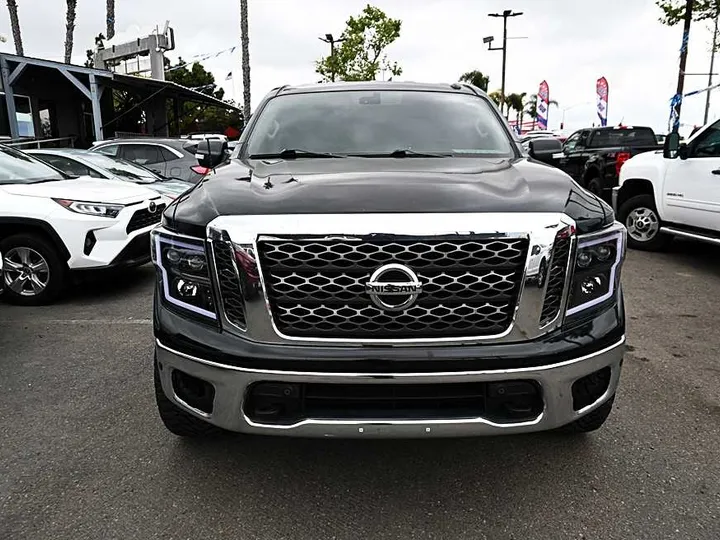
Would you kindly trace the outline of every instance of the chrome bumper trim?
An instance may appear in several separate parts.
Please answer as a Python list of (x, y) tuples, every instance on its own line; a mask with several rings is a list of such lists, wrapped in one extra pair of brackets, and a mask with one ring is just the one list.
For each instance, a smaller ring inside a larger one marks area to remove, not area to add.
[[(266, 370), (251, 369), (224, 365), (173, 350), (156, 340), (157, 361), (164, 367), (160, 372), (164, 393), (179, 406), (190, 413), (227, 430), (246, 433), (284, 435), (304, 437), (386, 437), (390, 438), (474, 436), (541, 431), (555, 428), (565, 425), (597, 408), (614, 394), (618, 385), (625, 340), (624, 336), (617, 343), (594, 353), (547, 366), (498, 370), (422, 373), (339, 373)], [(397, 383), (408, 384), (434, 382), (438, 383), (500, 381), (508, 378), (533, 380), (541, 385), (545, 404), (544, 412), (530, 422), (499, 424), (484, 418), (428, 420), (358, 420), (307, 419), (291, 425), (279, 425), (257, 424), (243, 414), (242, 407), (247, 387), (258, 381), (348, 383), (380, 384)], [(216, 391), (213, 414), (208, 415), (199, 413), (180, 400), (173, 391), (171, 374), (174, 368), (212, 383)], [(578, 411), (573, 410), (571, 386), (575, 380), (605, 367), (611, 367), (611, 378), (606, 392), (595, 402)]]

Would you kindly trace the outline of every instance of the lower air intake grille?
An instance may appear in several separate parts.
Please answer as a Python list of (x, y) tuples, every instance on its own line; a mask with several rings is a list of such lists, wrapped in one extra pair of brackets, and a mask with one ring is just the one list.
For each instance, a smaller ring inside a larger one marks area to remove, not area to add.
[(562, 237), (558, 236), (555, 241), (550, 267), (548, 271), (548, 282), (542, 311), (540, 324), (543, 326), (553, 321), (560, 312), (567, 271), (568, 259), (570, 252), (570, 236), (564, 236)]
[(230, 243), (226, 241), (215, 241), (213, 245), (216, 269), (220, 294), (225, 315), (229, 322), (237, 326), (246, 327), (246, 320), (240, 282), (236, 265), (234, 251)]

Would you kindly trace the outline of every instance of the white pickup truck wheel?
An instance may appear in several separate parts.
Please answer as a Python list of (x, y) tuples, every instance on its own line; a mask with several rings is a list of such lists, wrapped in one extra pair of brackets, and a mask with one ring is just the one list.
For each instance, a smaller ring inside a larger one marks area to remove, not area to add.
[(657, 211), (653, 197), (649, 195), (638, 195), (627, 200), (620, 208), (618, 213), (620, 220), (628, 230), (628, 243), (630, 247), (642, 250), (655, 251), (663, 249), (671, 238), (660, 232), (661, 221)]

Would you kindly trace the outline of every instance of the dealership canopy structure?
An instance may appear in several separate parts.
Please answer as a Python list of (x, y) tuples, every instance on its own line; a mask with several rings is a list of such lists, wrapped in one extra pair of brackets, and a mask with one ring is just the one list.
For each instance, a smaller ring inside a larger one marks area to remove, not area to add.
[[(92, 142), (119, 135), (119, 120), (133, 110), (139, 118), (136, 132), (152, 136), (179, 135), (180, 115), (185, 102), (196, 103), (201, 111), (206, 106), (236, 111), (240, 109), (214, 97), (172, 82), (111, 72), (107, 70), (72, 65), (46, 60), (0, 53), (0, 66), (2, 89), (0, 100), (0, 138), (15, 141), (50, 139), (69, 139), (75, 146), (88, 147)], [(116, 112), (116, 99), (118, 94), (132, 97), (132, 106)]]

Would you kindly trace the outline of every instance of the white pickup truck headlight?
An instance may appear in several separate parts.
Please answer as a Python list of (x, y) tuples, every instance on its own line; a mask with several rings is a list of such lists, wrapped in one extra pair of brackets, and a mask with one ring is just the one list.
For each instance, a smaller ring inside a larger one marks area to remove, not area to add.
[(160, 272), (163, 299), (174, 306), (189, 313), (210, 319), (217, 319), (210, 278), (210, 274), (204, 242), (200, 240), (169, 236), (155, 229), (151, 234), (151, 248), (152, 260)]
[(118, 204), (95, 203), (91, 202), (76, 201), (64, 199), (53, 199), (54, 201), (68, 210), (78, 213), (95, 216), (112, 218), (116, 218), (120, 212), (124, 207), (124, 205)]
[(567, 315), (571, 315), (600, 304), (613, 296), (620, 283), (620, 274), (625, 255), (626, 237), (626, 230), (621, 224), (615, 224), (611, 229), (602, 233), (578, 237), (578, 244), (568, 304)]

